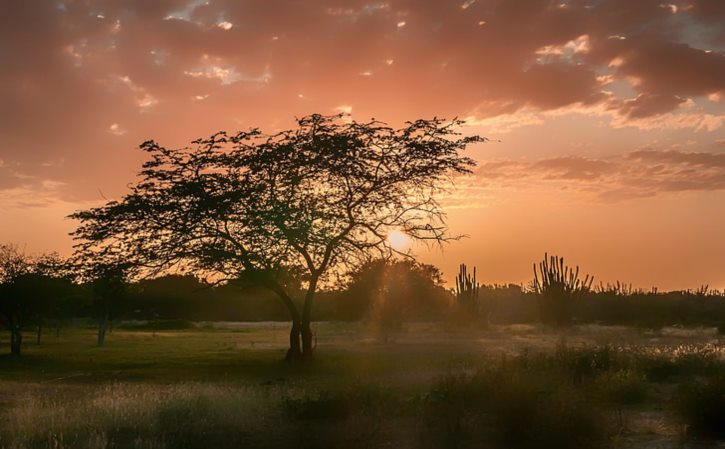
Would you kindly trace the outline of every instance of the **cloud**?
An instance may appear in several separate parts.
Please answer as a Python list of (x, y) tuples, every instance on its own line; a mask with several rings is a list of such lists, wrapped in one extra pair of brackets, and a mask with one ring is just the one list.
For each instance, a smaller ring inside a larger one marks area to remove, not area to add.
[(697, 152), (688, 152), (673, 150), (640, 149), (604, 159), (572, 155), (531, 161), (521, 160), (500, 160), (483, 163), (477, 169), (474, 177), (479, 182), (467, 184), (481, 188), (486, 187), (489, 191), (499, 188), (536, 189), (545, 186), (564, 188), (590, 199), (606, 202), (622, 201), (637, 198), (650, 197), (669, 193), (725, 190), (725, 153)]
[(641, 162), (671, 164), (700, 167), (706, 169), (725, 169), (725, 153), (686, 152), (671, 150), (658, 150), (644, 149), (631, 152), (626, 155), (627, 159)]
[(615, 163), (600, 160), (590, 159), (578, 156), (564, 156), (539, 160), (530, 166), (533, 170), (547, 173), (544, 179), (575, 180), (585, 180), (589, 181), (597, 179), (616, 170), (619, 166)]
[(723, 3), (719, 0), (683, 0), (670, 3), (657, 0), (587, 0), (572, 2), (537, 0), (420, 1), (416, 0), (295, 2), (290, 0), (216, 1), (180, 0), (100, 0), (95, 2), (15, 1), (0, 13), (0, 137), (0, 160), (21, 165), (23, 171), (43, 178), (42, 162), (64, 158), (67, 163), (55, 169), (54, 178), (66, 183), (64, 195), (83, 197), (96, 196), (96, 186), (113, 180), (121, 191), (141, 159), (132, 148), (150, 137), (175, 146), (219, 130), (253, 126), (275, 128), (307, 113), (332, 111), (341, 105), (354, 105), (355, 116), (396, 122), (430, 116), (465, 117), (500, 134), (527, 126), (545, 124), (551, 115), (575, 110), (607, 119), (610, 127), (694, 129), (709, 133), (723, 127), (725, 104), (712, 102), (707, 110), (689, 106), (707, 97), (715, 98), (725, 91), (725, 40), (722, 33)]
[(687, 101), (684, 98), (673, 95), (655, 94), (646, 94), (642, 93), (633, 99), (628, 99), (618, 102), (619, 112), (623, 115), (629, 118), (638, 119), (661, 114), (671, 111)]
[(121, 136), (127, 133), (128, 132), (117, 123), (113, 123), (109, 126), (108, 131), (109, 133), (115, 136)]

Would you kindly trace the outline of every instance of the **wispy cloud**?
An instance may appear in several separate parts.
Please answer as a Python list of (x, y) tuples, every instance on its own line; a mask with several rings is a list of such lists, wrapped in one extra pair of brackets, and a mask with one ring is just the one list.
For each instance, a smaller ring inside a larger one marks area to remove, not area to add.
[(472, 192), (481, 189), (489, 194), (499, 189), (537, 189), (543, 186), (561, 187), (580, 195), (585, 199), (610, 202), (681, 192), (725, 190), (725, 153), (691, 152), (668, 150), (642, 149), (606, 158), (596, 158), (572, 155), (534, 160), (501, 160), (485, 162), (478, 167), (474, 176), (465, 179), (461, 186), (469, 192), (461, 195), (470, 197)]

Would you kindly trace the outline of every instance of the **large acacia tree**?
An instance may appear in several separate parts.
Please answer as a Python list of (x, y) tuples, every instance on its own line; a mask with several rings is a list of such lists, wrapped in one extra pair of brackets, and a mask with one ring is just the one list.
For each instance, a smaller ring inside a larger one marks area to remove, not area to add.
[(191, 147), (168, 149), (151, 140), (140, 145), (150, 158), (140, 171), (140, 179), (122, 200), (71, 215), (81, 223), (74, 233), (79, 254), (102, 263), (119, 257), (136, 267), (136, 274), (147, 276), (171, 271), (200, 273), (218, 280), (241, 278), (274, 291), (288, 308), (292, 322), (287, 359), (310, 358), (313, 352), (311, 327), (313, 299), (319, 286), (354, 269), (372, 258), (389, 257), (396, 252), (386, 237), (391, 230), (403, 232), (413, 239), (441, 243), (450, 239), (441, 207), (435, 198), (455, 174), (468, 173), (475, 161), (459, 154), (467, 145), (485, 140), (477, 136), (462, 137), (457, 131), (462, 122), (437, 119), (411, 121), (398, 130), (377, 121), (359, 123), (340, 116), (315, 115), (299, 118), (297, 128), (268, 135), (257, 129), (230, 134), (223, 132), (193, 142)]

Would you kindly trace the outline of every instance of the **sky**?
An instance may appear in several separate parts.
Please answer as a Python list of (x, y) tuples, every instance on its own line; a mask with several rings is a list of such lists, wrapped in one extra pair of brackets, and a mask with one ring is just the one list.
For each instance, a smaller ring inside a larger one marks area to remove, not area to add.
[(466, 119), (464, 132), (492, 139), (467, 151), (479, 163), (473, 174), (458, 180), (443, 198), (451, 233), (468, 236), (443, 248), (413, 247), (422, 262), (437, 264), (451, 280), (461, 263), (477, 266), (480, 280), (486, 283), (527, 283), (532, 277), (532, 264), (546, 253), (559, 255), (605, 284), (617, 280), (647, 289), (694, 289), (704, 284), (725, 289), (725, 1), (721, 0), (394, 0), (377, 2), (350, 0), (136, 0), (60, 1), (28, 0), (0, 4), (0, 241), (17, 243), (30, 252), (55, 251), (70, 255), (75, 224), (67, 214), (123, 196), (145, 157), (137, 145), (151, 138), (166, 146), (180, 146), (220, 130), (234, 131), (257, 126), (269, 132), (294, 126), (294, 118), (314, 113), (348, 113), (356, 120), (380, 119), (393, 125), (432, 116)]

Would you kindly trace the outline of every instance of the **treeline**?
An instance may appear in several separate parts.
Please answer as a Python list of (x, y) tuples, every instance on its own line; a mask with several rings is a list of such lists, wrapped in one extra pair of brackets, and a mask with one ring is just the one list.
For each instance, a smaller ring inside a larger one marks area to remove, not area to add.
[[(667, 326), (679, 325), (686, 326), (718, 326), (725, 332), (725, 292), (714, 290), (693, 290), (663, 292), (638, 290), (622, 292), (605, 286), (597, 288), (585, 293), (572, 305), (571, 316), (572, 324), (583, 324), (592, 323), (612, 325), (628, 325), (655, 329)], [(542, 307), (538, 296), (533, 289), (526, 288), (518, 284), (481, 286), (480, 303), (490, 311), (489, 322), (495, 324), (536, 323), (541, 321)]]
[(563, 327), (578, 323), (596, 323), (614, 325), (631, 325), (650, 328), (658, 328), (675, 325), (692, 326), (716, 326), (721, 332), (725, 332), (725, 291), (713, 290), (704, 285), (695, 290), (660, 292), (655, 288), (645, 291), (622, 283), (593, 285), (593, 276), (580, 274), (580, 268), (567, 266), (562, 257), (545, 255), (542, 261), (534, 265), (533, 280), (528, 286), (518, 285), (479, 285), (475, 279), (475, 270), (472, 276), (463, 265), (456, 281), (457, 309), (462, 310), (472, 310), (475, 317), (488, 323), (527, 323), (540, 322), (557, 327)]
[[(482, 285), (476, 280), (475, 268), (471, 274), (463, 264), (454, 290), (446, 289), (441, 273), (436, 267), (407, 260), (369, 262), (353, 273), (344, 284), (318, 292), (314, 310), (319, 321), (367, 321), (385, 335), (398, 330), (405, 321), (447, 321), (457, 325), (485, 327), (489, 324), (502, 324), (543, 322), (555, 326), (565, 326), (578, 323), (594, 323), (628, 325), (655, 328), (672, 325), (691, 325), (716, 326), (725, 332), (725, 292), (709, 290), (706, 286), (694, 291), (661, 292), (636, 290), (622, 284), (592, 286), (591, 277), (579, 278), (579, 271), (566, 266), (561, 258), (546, 258), (535, 270), (535, 276), (530, 285)], [(150, 323), (150, 328), (161, 326), (163, 321), (176, 320), (179, 325), (196, 321), (289, 321), (288, 310), (271, 291), (248, 282), (234, 281), (218, 284), (208, 283), (189, 275), (171, 275), (129, 283), (118, 271), (106, 270), (94, 279), (77, 279), (54, 255), (29, 258), (13, 247), (0, 245), (0, 325), (10, 331), (11, 352), (19, 355), (23, 336), (33, 332), (36, 342), (40, 343), (44, 330), (58, 332), (64, 326), (79, 318), (94, 320), (98, 326), (98, 344), (103, 345), (106, 331), (122, 321), (138, 321)]]

